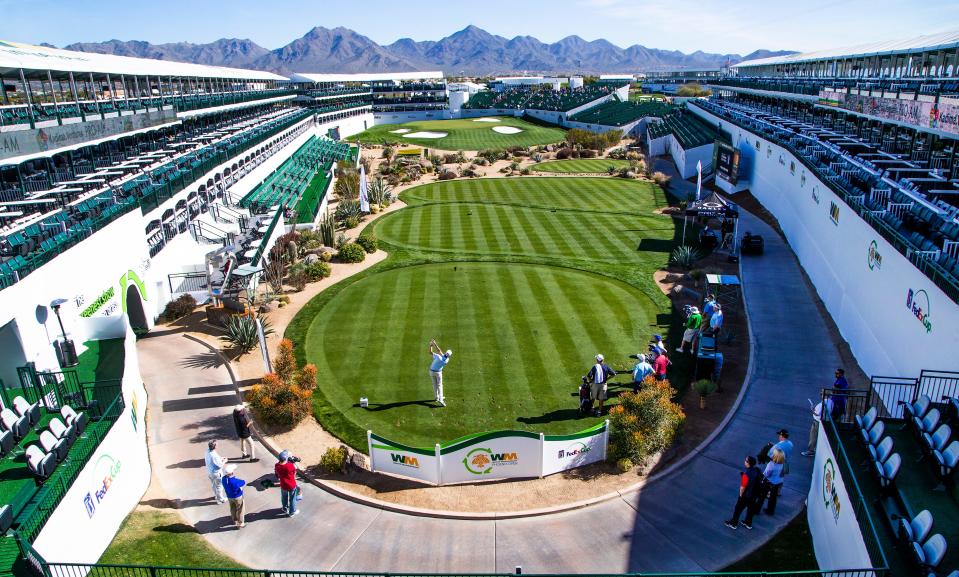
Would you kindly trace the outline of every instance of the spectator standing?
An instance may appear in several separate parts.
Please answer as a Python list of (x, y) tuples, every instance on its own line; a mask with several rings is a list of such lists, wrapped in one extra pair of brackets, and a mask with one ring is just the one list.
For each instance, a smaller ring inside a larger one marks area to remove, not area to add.
[(435, 397), (435, 401), (442, 407), (446, 406), (443, 388), (442, 370), (448, 363), (452, 355), (452, 351), (448, 350), (444, 353), (435, 340), (431, 340), (429, 344), (429, 350), (433, 359), (429, 369)]
[(692, 341), (698, 336), (699, 330), (702, 324), (702, 316), (697, 307), (691, 307), (690, 312), (686, 320), (684, 333), (681, 344), (676, 350), (676, 352), (683, 353), (685, 352), (685, 346), (688, 342), (690, 345), (690, 351), (693, 352)]
[(245, 527), (245, 506), (243, 494), (243, 487), (247, 482), (236, 477), (235, 474), (237, 467), (235, 464), (227, 464), (224, 469), (224, 475), (222, 479), (222, 484), (227, 498), (229, 502), (231, 515), (233, 521), (236, 528), (241, 528)]
[(663, 352), (655, 358), (653, 365), (655, 378), (660, 381), (666, 380), (667, 367), (669, 366), (670, 362), (665, 352)]
[(665, 343), (663, 341), (662, 336), (657, 334), (658, 335), (654, 335), (653, 339), (650, 344), (650, 351), (653, 362), (659, 356), (664, 354), (667, 352)]
[(296, 468), (291, 459), (292, 457), (288, 450), (283, 450), (278, 456), (278, 462), (275, 466), (274, 470), (280, 486), (281, 494), (281, 506), (284, 513), (291, 517), (299, 513), (297, 506), (297, 494), (299, 490), (297, 485), (296, 476)]
[[(789, 439), (789, 432), (785, 429), (781, 429), (777, 432), (778, 440), (769, 450), (767, 454), (768, 458), (772, 459), (774, 451), (779, 450), (783, 452), (787, 464), (791, 455), (794, 445)], [(788, 470), (782, 474), (787, 474)]]
[(714, 336), (718, 336), (722, 328), (724, 319), (723, 312), (721, 305), (715, 302), (713, 312), (709, 320), (708, 329), (708, 333)]
[(252, 423), (252, 419), (247, 408), (242, 403), (235, 406), (233, 413), (233, 417), (236, 433), (240, 441), (242, 458), (248, 458), (253, 462), (255, 459), (254, 446), (252, 440), (252, 433), (251, 429)]
[(763, 472), (763, 488), (756, 504), (757, 511), (762, 507), (763, 499), (768, 497), (767, 505), (765, 511), (769, 516), (774, 514), (779, 495), (784, 481), (786, 457), (784, 452), (780, 449), (774, 448), (772, 451), (771, 460), (767, 463)]
[(812, 412), (813, 417), (806, 450), (802, 452), (803, 456), (811, 457), (815, 455), (818, 438), (819, 426), (824, 415), (828, 419), (831, 415), (833, 411), (834, 405), (831, 397), (827, 397), (813, 407)]
[(636, 357), (638, 361), (633, 370), (633, 392), (637, 393), (642, 383), (646, 378), (654, 373), (653, 367), (648, 363), (644, 354), (637, 354)]
[(850, 386), (846, 379), (844, 369), (838, 367), (835, 372), (835, 380), (833, 386), (834, 391), (832, 395), (833, 403), (834, 407), (831, 415), (834, 420), (840, 421), (845, 413), (847, 398), (844, 391)]
[(760, 494), (762, 473), (756, 465), (756, 458), (750, 455), (744, 459), (745, 470), (740, 473), (739, 493), (731, 519), (724, 521), (725, 525), (731, 529), (737, 529), (740, 522), (740, 517), (745, 510), (746, 515), (741, 524), (748, 529), (752, 529), (752, 521), (756, 506), (756, 501)]
[(587, 374), (587, 380), (591, 385), (591, 400), (595, 402), (598, 401), (598, 408), (594, 411), (594, 416), (599, 416), (602, 414), (603, 406), (607, 396), (607, 381), (617, 374), (604, 362), (604, 356), (598, 353), (595, 358), (596, 363), (590, 368)]
[(209, 479), (211, 483), (215, 498), (218, 504), (222, 504), (226, 502), (226, 498), (222, 484), (223, 468), (226, 464), (228, 460), (218, 454), (216, 450), (217, 440), (210, 440), (208, 443), (208, 448), (205, 454), (205, 463)]
[(714, 293), (708, 293), (705, 298), (703, 306), (702, 313), (703, 323), (708, 323), (709, 320), (714, 311), (716, 303)]

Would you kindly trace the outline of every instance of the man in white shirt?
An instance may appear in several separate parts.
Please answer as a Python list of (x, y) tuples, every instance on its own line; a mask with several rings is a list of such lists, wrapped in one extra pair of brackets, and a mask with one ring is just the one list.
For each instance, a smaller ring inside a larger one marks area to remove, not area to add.
[(435, 340), (431, 340), (429, 344), (429, 350), (433, 359), (429, 369), (435, 396), (435, 401), (442, 407), (446, 407), (445, 398), (443, 393), (442, 370), (448, 363), (452, 353), (451, 349), (444, 352)]
[(825, 401), (820, 402), (812, 408), (813, 420), (810, 429), (808, 442), (806, 451), (801, 452), (803, 456), (811, 457), (815, 455), (818, 438), (819, 427), (823, 417), (823, 410), (825, 404), (825, 414), (827, 419), (831, 415), (834, 407), (831, 397), (826, 397)]
[(216, 452), (217, 440), (210, 440), (208, 443), (208, 448), (205, 455), (205, 463), (209, 479), (213, 488), (214, 496), (218, 504), (222, 504), (226, 502), (226, 497), (222, 483), (223, 473), (223, 469), (228, 459), (221, 456)]

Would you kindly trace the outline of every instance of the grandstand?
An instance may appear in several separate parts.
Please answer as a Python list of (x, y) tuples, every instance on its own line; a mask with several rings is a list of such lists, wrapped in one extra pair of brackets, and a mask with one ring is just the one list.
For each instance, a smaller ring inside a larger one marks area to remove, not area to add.
[(716, 129), (704, 123), (697, 117), (687, 113), (677, 112), (663, 116), (661, 123), (650, 123), (649, 128), (649, 139), (651, 140), (671, 134), (676, 137), (680, 144), (685, 150), (710, 144), (719, 136)]
[(473, 94), (463, 106), (464, 109), (535, 110), (566, 112), (611, 95), (626, 85), (614, 83), (587, 84), (577, 88), (561, 88), (557, 90), (545, 88), (509, 87), (499, 91), (480, 92)]
[(569, 117), (570, 121), (604, 126), (621, 127), (641, 119), (649, 117), (664, 117), (672, 108), (664, 102), (654, 101), (639, 103), (627, 102), (612, 100), (578, 113)]
[(333, 74), (297, 73), (291, 76), (292, 85), (299, 95), (298, 100), (310, 107), (316, 107), (319, 113), (347, 110), (355, 114), (361, 114), (372, 110), (377, 123), (388, 122), (400, 117), (407, 118), (409, 113), (420, 113), (414, 116), (426, 118), (436, 114), (445, 114), (448, 109), (448, 93), (446, 83), (442, 72), (422, 72)]

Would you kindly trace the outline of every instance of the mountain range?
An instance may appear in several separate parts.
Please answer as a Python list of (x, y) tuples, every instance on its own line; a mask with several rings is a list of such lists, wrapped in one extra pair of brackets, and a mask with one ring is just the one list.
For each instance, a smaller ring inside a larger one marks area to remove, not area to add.
[(207, 44), (179, 43), (153, 44), (148, 42), (111, 40), (104, 42), (71, 44), (63, 48), (70, 50), (264, 70), (285, 74), (296, 72), (337, 73), (441, 70), (448, 75), (484, 75), (518, 73), (627, 73), (686, 68), (715, 68), (746, 60), (794, 53), (790, 51), (757, 50), (747, 55), (694, 52), (689, 54), (646, 47), (638, 44), (621, 48), (604, 39), (587, 41), (574, 34), (553, 43), (545, 43), (531, 36), (518, 36), (508, 39), (471, 25), (437, 41), (419, 41), (403, 38), (387, 45), (381, 45), (351, 29), (315, 27), (302, 37), (274, 50), (269, 50), (248, 39), (221, 39)]

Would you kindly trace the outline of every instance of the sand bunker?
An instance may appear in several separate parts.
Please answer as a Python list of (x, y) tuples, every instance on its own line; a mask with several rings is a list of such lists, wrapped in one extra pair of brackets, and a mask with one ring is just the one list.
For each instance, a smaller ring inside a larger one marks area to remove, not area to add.
[(494, 118), (479, 118), (477, 119), (473, 119), (474, 122), (500, 122), (500, 119)]
[(516, 134), (524, 131), (522, 129), (510, 126), (497, 126), (492, 128), (493, 131), (503, 134)]
[(402, 129), (398, 129), (390, 131), (388, 132), (392, 133), (401, 134), (406, 133), (411, 131), (411, 129), (405, 128), (400, 128)]
[(424, 132), (416, 132), (402, 135), (406, 138), (421, 138), (436, 139), (446, 137), (448, 133), (442, 132), (422, 131)]

